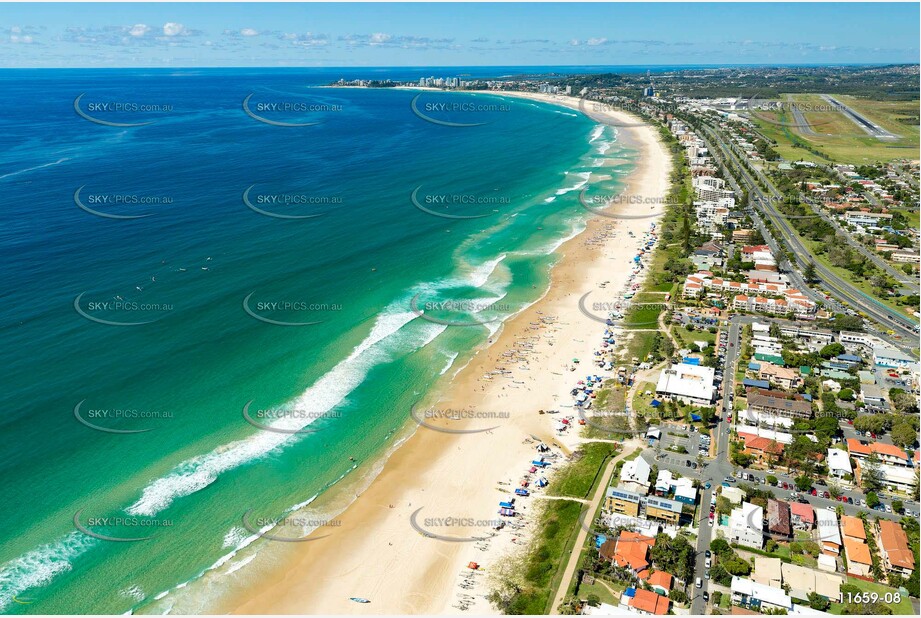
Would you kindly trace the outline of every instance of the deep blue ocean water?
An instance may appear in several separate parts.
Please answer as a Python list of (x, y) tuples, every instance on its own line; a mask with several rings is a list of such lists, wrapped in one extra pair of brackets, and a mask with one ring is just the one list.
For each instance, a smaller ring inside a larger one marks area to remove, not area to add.
[[(578, 191), (607, 157), (617, 157), (614, 175), (630, 170), (632, 154), (606, 129), (567, 109), (486, 95), (318, 87), (342, 76), (402, 79), (457, 74), (458, 69), (236, 70), (0, 71), (0, 192), (0, 257), (5, 277), (0, 294), (2, 436), (0, 470), (10, 505), (0, 511), (0, 610), (9, 613), (105, 613), (166, 610), (175, 598), (221, 594), (214, 581), (243, 571), (253, 554), (271, 545), (243, 527), (243, 514), (273, 519), (296, 510), (327, 518), (344, 504), (336, 488), (368, 482), (387, 450), (414, 428), (408, 410), (456, 371), (508, 316), (534, 300), (545, 290), (556, 246), (581, 228), (586, 212), (577, 204)], [(424, 303), (463, 300), (488, 308), (474, 315), (469, 309), (434, 311), (444, 322), (488, 321), (485, 326), (451, 326), (419, 318), (411, 300)], [(76, 521), (97, 534), (147, 540), (127, 542), (99, 540), (76, 529)], [(435, 120), (476, 126), (446, 126), (421, 119), (410, 107), (415, 104)], [(521, 72), (500, 68), (464, 70), (472, 75)], [(259, 429), (243, 417), (245, 407), (256, 420), (277, 430)], [(255, 116), (288, 126), (263, 122), (244, 113), (244, 99)], [(195, 587), (204, 573), (213, 585)]]

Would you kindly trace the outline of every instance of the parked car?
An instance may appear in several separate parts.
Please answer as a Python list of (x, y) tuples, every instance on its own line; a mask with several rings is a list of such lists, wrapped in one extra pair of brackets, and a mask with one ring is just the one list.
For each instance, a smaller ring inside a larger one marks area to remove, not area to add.
[(695, 583), (696, 588), (702, 588), (702, 579), (699, 577), (697, 577)]
[(703, 600), (706, 602), (710, 601), (709, 600), (709, 595), (707, 591), (703, 591)]
[(710, 558), (711, 556), (712, 555), (710, 550), (708, 549), (709, 550), (705, 550), (705, 556), (706, 558)]
[(711, 557), (710, 559), (709, 557), (705, 559), (705, 568), (709, 569), (711, 566)]

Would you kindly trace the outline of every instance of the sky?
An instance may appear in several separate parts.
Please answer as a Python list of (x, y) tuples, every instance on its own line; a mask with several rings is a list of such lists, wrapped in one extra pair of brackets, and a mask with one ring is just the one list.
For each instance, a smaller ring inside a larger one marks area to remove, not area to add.
[(349, 3), (324, 4), (262, 3), (56, 3), (0, 3), (0, 67), (167, 67), (248, 66), (279, 67), (613, 65), (919, 63), (919, 3), (725, 3), (547, 4)]

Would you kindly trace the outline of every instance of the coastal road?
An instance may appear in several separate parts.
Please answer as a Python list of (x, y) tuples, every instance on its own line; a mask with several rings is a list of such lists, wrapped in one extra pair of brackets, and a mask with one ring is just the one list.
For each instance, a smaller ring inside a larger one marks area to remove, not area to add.
[[(835, 228), (835, 230), (844, 236), (849, 245), (850, 245), (881, 269), (901, 283), (908, 290), (915, 293), (919, 292), (919, 286), (916, 278), (908, 275), (887, 262), (875, 252), (862, 243), (858, 242), (849, 231), (843, 228), (838, 221), (831, 216), (806, 195), (801, 194), (800, 199), (814, 210), (818, 216)], [(780, 192), (776, 190), (760, 169), (753, 168), (758, 179), (766, 186), (770, 187), (775, 198), (782, 198)], [(729, 145), (736, 160), (744, 160), (746, 156), (733, 141)], [(863, 192), (863, 196), (873, 205), (880, 206), (879, 202), (873, 194), (868, 192)], [(846, 181), (835, 169), (824, 165), (819, 165), (820, 168)]]
[(837, 220), (826, 212), (817, 204), (806, 196), (801, 196), (802, 201), (811, 207), (814, 212), (845, 238), (849, 245), (855, 249), (874, 264), (896, 280), (905, 288), (914, 293), (919, 293), (919, 286), (915, 278), (892, 266), (877, 253), (855, 239), (849, 231), (843, 228)]
[[(798, 267), (803, 268), (812, 261), (812, 255), (785, 218), (774, 206), (774, 201), (780, 198), (779, 192), (768, 181), (767, 185), (774, 195), (769, 197), (764, 193), (759, 185), (751, 176), (733, 151), (725, 147), (722, 137), (711, 126), (703, 124), (704, 129), (718, 145), (719, 149), (728, 159), (732, 159), (749, 189), (750, 201), (757, 205), (772, 223), (784, 241), (792, 250)], [(815, 261), (815, 267), (824, 284), (833, 295), (854, 307), (859, 309), (880, 323), (894, 330), (909, 341), (915, 341), (917, 337), (913, 329), (916, 325), (913, 321), (873, 299), (838, 276), (819, 262)]]

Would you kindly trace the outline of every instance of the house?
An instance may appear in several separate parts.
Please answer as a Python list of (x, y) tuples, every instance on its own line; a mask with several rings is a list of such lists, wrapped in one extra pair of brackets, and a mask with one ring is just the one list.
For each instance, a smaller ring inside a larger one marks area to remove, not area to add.
[(840, 449), (834, 448), (828, 448), (827, 453), (827, 463), (830, 475), (840, 478), (853, 475), (853, 471), (848, 453)]
[(766, 362), (761, 364), (759, 374), (760, 379), (769, 381), (772, 384), (787, 390), (798, 388), (802, 381), (798, 371), (790, 368), (782, 367), (777, 366), (771, 363)]
[(729, 519), (729, 534), (730, 542), (761, 550), (763, 539), (762, 531), (764, 515), (762, 507), (744, 501), (738, 508), (732, 510)]
[(662, 370), (656, 388), (656, 394), (663, 397), (667, 397), (681, 401), (687, 404), (706, 405), (711, 405), (715, 399), (716, 389), (714, 382), (715, 372), (713, 368), (683, 363), (680, 363)]
[(665, 571), (656, 571), (651, 574), (647, 580), (647, 582), (657, 593), (667, 597), (672, 588), (673, 576)]
[(688, 504), (696, 504), (697, 490), (693, 485), (693, 481), (689, 478), (684, 477), (675, 479), (671, 471), (664, 469), (659, 471), (654, 488), (655, 496), (666, 497), (674, 491), (674, 500)]
[[(808, 594), (814, 592), (833, 602), (841, 602), (840, 586), (846, 581), (844, 577), (834, 574), (834, 570), (828, 573), (793, 564), (782, 563), (781, 568), (783, 584), (788, 587), (790, 596), (803, 601), (808, 601)], [(819, 559), (826, 558), (831, 558), (820, 554)]]
[(812, 416), (812, 407), (809, 402), (795, 399), (790, 399), (769, 395), (765, 395), (760, 392), (750, 392), (747, 397), (747, 401), (749, 410), (756, 412), (791, 418), (800, 418), (807, 419)]
[(730, 503), (736, 505), (740, 505), (742, 501), (746, 496), (745, 492), (737, 487), (732, 486), (728, 487), (722, 487), (721, 494), (724, 497), (729, 500)]
[(648, 496), (645, 500), (647, 519), (661, 520), (670, 523), (676, 524), (680, 521), (682, 513), (682, 503), (677, 501), (655, 496)]
[(842, 515), (840, 520), (841, 528), (845, 541), (849, 538), (859, 541), (864, 542), (866, 541), (866, 537), (864, 524), (862, 520), (854, 516)]
[(614, 487), (609, 487), (605, 501), (605, 510), (612, 513), (634, 517), (638, 516), (641, 496), (637, 493)]
[[(913, 492), (915, 474), (913, 468), (909, 466), (886, 464), (882, 463), (877, 466), (881, 480), (886, 488), (891, 491), (911, 493)], [(862, 479), (865, 468), (864, 459), (856, 459), (855, 481), (857, 485), (862, 484)]]
[(771, 534), (784, 537), (788, 537), (792, 534), (790, 518), (790, 512), (789, 505), (785, 502), (772, 499), (768, 499), (767, 505), (768, 517), (768, 530)]
[(872, 453), (876, 455), (883, 464), (887, 464), (899, 466), (910, 466), (911, 464), (908, 456), (906, 452), (900, 448), (894, 445), (880, 442), (865, 443), (853, 438), (847, 438), (846, 443), (850, 456), (857, 460), (865, 460)]
[(744, 448), (743, 452), (756, 458), (759, 463), (768, 463), (781, 456), (784, 450), (784, 444), (770, 438), (757, 435), (751, 433), (739, 432), (738, 436), (744, 440)]
[(860, 211), (849, 211), (845, 213), (845, 221), (848, 225), (852, 225), (862, 227), (878, 228), (884, 225), (889, 225), (892, 219), (892, 214), (875, 213)]
[(906, 577), (910, 577), (915, 569), (915, 562), (914, 555), (909, 547), (907, 536), (899, 523), (884, 519), (880, 519), (878, 523), (880, 552), (885, 568), (890, 571), (895, 571)]
[(628, 605), (640, 614), (659, 615), (665, 615), (669, 612), (670, 602), (668, 598), (648, 590), (637, 588), (633, 597), (629, 600)]
[(695, 264), (698, 270), (709, 270), (716, 266), (722, 266), (725, 253), (721, 244), (714, 241), (710, 241), (705, 243), (696, 249), (690, 257), (691, 261)]
[(782, 584), (781, 559), (779, 558), (760, 556), (754, 556), (754, 569), (750, 577), (756, 582), (765, 585), (780, 588)]
[(766, 610), (790, 610), (793, 606), (791, 598), (780, 588), (761, 584), (750, 579), (733, 576), (731, 584), (731, 603), (762, 613)]
[(838, 520), (835, 511), (829, 508), (825, 508), (816, 513), (816, 517), (817, 539), (824, 554), (837, 556), (840, 552), (842, 542), (838, 524)]
[(636, 459), (629, 461), (623, 465), (621, 472), (619, 486), (623, 489), (644, 495), (648, 492), (649, 486), (649, 478), (651, 471), (650, 465), (641, 457), (637, 457)]
[(631, 531), (623, 530), (616, 539), (610, 539), (604, 542), (599, 550), (600, 557), (619, 566), (631, 570), (636, 573), (648, 568), (649, 564), (648, 554), (650, 549), (655, 543), (655, 538), (647, 537)]
[(849, 574), (861, 577), (868, 577), (870, 574), (872, 563), (869, 547), (865, 541), (859, 541), (849, 537), (845, 537), (844, 540), (845, 553), (847, 561), (847, 572)]
[(881, 388), (873, 384), (861, 384), (860, 391), (860, 398), (868, 408), (875, 408), (881, 410), (885, 409), (887, 405), (885, 396)]
[(808, 531), (812, 529), (815, 523), (815, 513), (813, 508), (809, 503), (790, 502), (791, 519), (791, 523), (794, 529)]
[(875, 365), (879, 367), (896, 368), (912, 368), (917, 365), (918, 361), (909, 355), (902, 352), (896, 349), (884, 346), (878, 346), (873, 348), (873, 360)]

